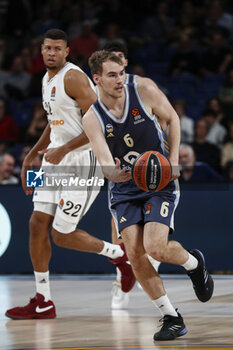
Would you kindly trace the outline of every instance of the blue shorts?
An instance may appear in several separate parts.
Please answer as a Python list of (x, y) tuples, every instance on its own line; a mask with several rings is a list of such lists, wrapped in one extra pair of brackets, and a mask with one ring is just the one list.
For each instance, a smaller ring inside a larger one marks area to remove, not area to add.
[(148, 198), (140, 199), (136, 199), (129, 201), (120, 203), (115, 205), (111, 210), (113, 216), (119, 233), (123, 228), (136, 224), (140, 224), (143, 225), (148, 222), (156, 222), (164, 224), (170, 228), (170, 233), (174, 232), (174, 213), (179, 201), (179, 193), (177, 192), (176, 194), (169, 196), (163, 196), (155, 195)]

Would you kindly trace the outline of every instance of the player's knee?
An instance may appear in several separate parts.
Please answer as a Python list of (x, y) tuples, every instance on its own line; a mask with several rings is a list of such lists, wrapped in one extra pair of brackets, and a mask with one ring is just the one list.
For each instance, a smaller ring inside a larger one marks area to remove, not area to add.
[(158, 247), (156, 247), (150, 246), (150, 248), (149, 246), (147, 250), (146, 248), (147, 254), (148, 254), (154, 259), (159, 261), (162, 262), (166, 261), (166, 256), (165, 252), (162, 248)]
[(35, 235), (40, 234), (41, 237), (43, 237), (43, 235), (47, 236), (49, 231), (50, 225), (49, 223), (45, 221), (41, 215), (37, 215), (34, 213), (31, 217), (29, 221), (30, 230), (30, 234), (34, 236)]
[(128, 248), (127, 251), (127, 255), (130, 262), (134, 267), (135, 268), (137, 268), (141, 263), (141, 257), (146, 253), (140, 249), (134, 249)]
[(152, 258), (162, 262), (163, 260), (164, 262), (165, 256), (166, 246), (161, 242), (155, 241), (157, 242), (153, 242), (149, 240), (150, 241), (146, 241), (144, 244), (145, 249), (148, 255), (150, 255)]

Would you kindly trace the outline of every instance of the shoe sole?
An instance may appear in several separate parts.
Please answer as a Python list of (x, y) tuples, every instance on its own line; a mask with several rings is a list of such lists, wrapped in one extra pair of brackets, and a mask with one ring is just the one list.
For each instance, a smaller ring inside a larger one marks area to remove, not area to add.
[(194, 251), (198, 252), (201, 256), (202, 260), (204, 264), (205, 265), (206, 265), (205, 258), (203, 254), (200, 250), (196, 249)]
[(188, 333), (186, 326), (180, 333), (172, 338), (165, 338), (167, 339), (163, 338), (159, 339), (160, 338), (156, 339), (153, 338), (154, 341), (164, 341), (173, 340), (179, 337), (183, 336)]
[(214, 282), (212, 277), (211, 276), (210, 274), (208, 277), (208, 281), (209, 287), (208, 287), (210, 291), (211, 291), (209, 295), (205, 297), (204, 295), (204, 297), (200, 296), (198, 298), (200, 301), (204, 303), (205, 302), (209, 301), (211, 298), (213, 294), (214, 290)]
[[(214, 282), (212, 277), (209, 272), (207, 270), (207, 268), (206, 271), (208, 272), (208, 283), (210, 284), (210, 290), (212, 290), (209, 296), (207, 297), (209, 298), (206, 298), (198, 299), (202, 302), (206, 302), (210, 300), (213, 294), (214, 288)], [(206, 267), (205, 258), (203, 254), (200, 250), (196, 249), (197, 252), (201, 255), (205, 268), (206, 268)]]
[(24, 320), (39, 319), (52, 319), (56, 318), (56, 314), (55, 316), (47, 316), (39, 315), (35, 315), (32, 317), (28, 317), (14, 316), (10, 316), (6, 311), (5, 316), (12, 319), (13, 320)]

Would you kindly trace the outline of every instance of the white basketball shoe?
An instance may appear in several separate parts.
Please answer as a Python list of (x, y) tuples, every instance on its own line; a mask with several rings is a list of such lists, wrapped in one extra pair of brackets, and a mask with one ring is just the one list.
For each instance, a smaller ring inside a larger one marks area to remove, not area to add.
[(117, 277), (116, 275), (116, 280), (113, 284), (112, 291), (112, 297), (111, 308), (114, 310), (126, 309), (128, 308), (129, 298), (129, 293), (127, 293), (123, 292), (121, 288), (121, 283), (118, 281), (121, 281), (121, 272), (118, 267), (117, 269), (116, 267)]

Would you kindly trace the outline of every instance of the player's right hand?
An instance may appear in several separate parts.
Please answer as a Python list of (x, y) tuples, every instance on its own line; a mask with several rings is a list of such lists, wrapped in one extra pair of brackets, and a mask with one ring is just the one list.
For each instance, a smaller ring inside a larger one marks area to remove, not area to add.
[(38, 154), (43, 155), (46, 161), (52, 164), (59, 164), (67, 153), (67, 151), (65, 147), (64, 147), (65, 145), (62, 146), (54, 148), (45, 149), (38, 151)]
[(30, 195), (33, 194), (33, 188), (27, 187), (26, 184), (26, 174), (27, 170), (31, 170), (32, 169), (31, 160), (28, 158), (26, 156), (22, 165), (21, 174), (21, 181), (22, 187), (26, 195)]
[(105, 176), (110, 180), (116, 183), (128, 181), (132, 179), (132, 177), (131, 172), (126, 171), (126, 170), (121, 168), (121, 163), (119, 158), (115, 158), (115, 167), (113, 168), (108, 167), (107, 169), (107, 173), (105, 170), (104, 172)]

